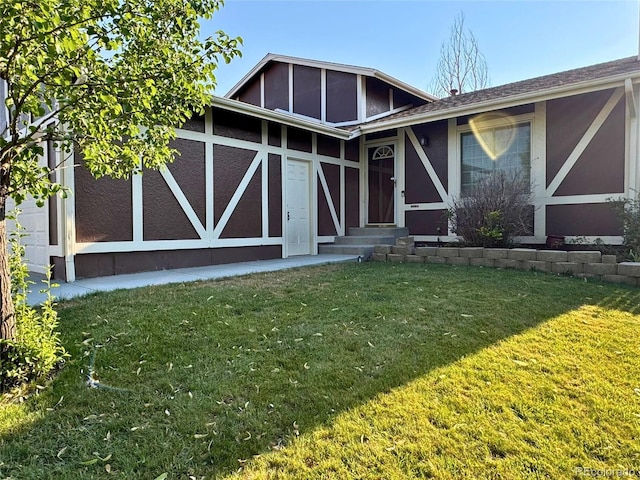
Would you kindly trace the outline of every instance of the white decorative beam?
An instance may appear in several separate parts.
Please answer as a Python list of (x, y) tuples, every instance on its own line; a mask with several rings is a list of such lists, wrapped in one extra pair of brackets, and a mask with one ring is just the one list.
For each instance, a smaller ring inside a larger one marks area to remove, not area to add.
[[(75, 260), (74, 255), (78, 253), (76, 245), (75, 200), (69, 196), (62, 199), (62, 206), (63, 214), (62, 219), (64, 236), (60, 239), (63, 243), (63, 251), (65, 262), (66, 282), (75, 282)], [(74, 191), (75, 185), (74, 146), (72, 145), (62, 163), (62, 184), (71, 191)], [(61, 155), (65, 155), (64, 151)]]
[(142, 165), (142, 159), (139, 165), (141, 172), (131, 176), (132, 188), (132, 218), (133, 226), (132, 230), (133, 236), (133, 241), (143, 241), (143, 182)]
[(341, 228), (332, 198), (323, 170), (322, 165), (319, 161), (318, 163), (318, 176), (320, 180), (330, 211), (336, 232), (339, 235), (341, 231)]
[(635, 98), (633, 90), (633, 85), (631, 79), (625, 79), (625, 88), (626, 100), (628, 108), (629, 113), (632, 118), (636, 118), (637, 115)]
[(159, 171), (174, 196), (194, 228), (201, 239), (206, 237), (206, 230), (180, 187), (168, 168), (166, 168)]
[(260, 165), (262, 160), (262, 152), (257, 152), (253, 160), (225, 209), (219, 221), (214, 230), (214, 238), (218, 239), (226, 226), (230, 218), (247, 188), (257, 169)]
[(571, 153), (547, 188), (546, 192), (546, 196), (551, 197), (556, 191), (560, 185), (565, 179), (580, 157), (620, 100), (624, 94), (624, 88), (619, 88), (615, 90)]
[[(269, 158), (268, 153), (264, 152), (264, 159), (262, 163), (261, 174), (261, 195), (262, 201), (261, 218), (262, 238), (269, 238), (269, 175), (268, 171), (269, 165)], [(262, 143), (263, 147), (267, 148), (269, 139), (268, 124), (267, 120), (262, 120)]]
[(407, 128), (406, 131), (408, 137), (414, 149), (417, 153), (423, 165), (434, 185), (443, 202), (448, 198), (447, 193), (442, 184), (425, 152), (422, 148), (415, 134), (411, 128)]

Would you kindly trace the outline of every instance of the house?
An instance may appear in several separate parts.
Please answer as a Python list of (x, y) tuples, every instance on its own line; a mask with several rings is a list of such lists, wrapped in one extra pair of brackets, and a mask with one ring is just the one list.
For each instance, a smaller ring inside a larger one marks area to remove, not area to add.
[[(178, 132), (173, 145), (182, 155), (164, 171), (147, 171), (128, 180), (93, 179), (83, 167), (79, 154), (66, 161), (78, 166), (57, 171), (58, 180), (75, 192), (66, 199), (52, 198), (47, 209), (27, 209), (28, 224), (46, 227), (26, 241), (31, 265), (53, 263), (56, 278), (71, 281), (75, 278), (293, 256), (318, 254), (318, 249), (357, 226), (390, 225), (406, 227), (417, 242), (455, 241), (444, 215), (452, 198), (457, 197), (487, 169), (516, 170), (530, 176), (535, 207), (531, 236), (520, 240), (542, 244), (549, 234), (621, 243), (621, 227), (606, 201), (611, 197), (630, 196), (640, 188), (640, 159), (638, 133), (640, 61), (632, 57), (442, 99), (438, 99), (377, 70), (270, 54), (251, 70), (225, 97), (214, 97), (204, 116), (192, 118)], [(43, 161), (55, 166), (61, 155), (49, 144)]]

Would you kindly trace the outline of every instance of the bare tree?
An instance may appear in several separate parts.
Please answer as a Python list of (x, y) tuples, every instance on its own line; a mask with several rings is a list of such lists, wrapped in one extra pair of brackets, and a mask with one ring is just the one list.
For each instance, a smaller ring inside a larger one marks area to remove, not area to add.
[(498, 247), (506, 247), (514, 243), (514, 237), (532, 235), (533, 217), (535, 209), (532, 205), (531, 185), (529, 179), (523, 174), (512, 174), (499, 170), (482, 177), (471, 186), (468, 191), (461, 196), (453, 199), (448, 214), (452, 232), (461, 237), (467, 246)]
[(437, 67), (437, 72), (433, 80), (431, 89), (436, 96), (444, 97), (452, 94), (465, 93), (487, 87), (489, 83), (487, 65), (484, 55), (480, 52), (477, 39), (469, 29), (465, 31), (464, 24), (465, 17), (462, 11), (456, 17), (452, 26), (448, 42), (443, 42)]

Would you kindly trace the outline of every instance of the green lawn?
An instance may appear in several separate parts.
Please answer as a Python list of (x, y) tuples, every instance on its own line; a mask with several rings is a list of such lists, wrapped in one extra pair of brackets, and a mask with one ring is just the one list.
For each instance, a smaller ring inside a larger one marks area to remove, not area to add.
[[(577, 469), (640, 470), (640, 289), (528, 272), (432, 265), (370, 263), (341, 265), (255, 275), (223, 281), (157, 287), (100, 294), (60, 305), (61, 329), (71, 359), (61, 373), (37, 395), (20, 404), (0, 404), (0, 478), (31, 479), (124, 478), (128, 479), (249, 478), (506, 478), (583, 478)], [(103, 388), (88, 388), (86, 381), (89, 370)]]

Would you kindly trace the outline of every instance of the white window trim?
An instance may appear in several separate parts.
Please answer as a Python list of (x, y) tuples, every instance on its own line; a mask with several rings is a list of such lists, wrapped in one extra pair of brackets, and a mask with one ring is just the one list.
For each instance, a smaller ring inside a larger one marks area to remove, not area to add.
[[(490, 129), (529, 123), (530, 127), (530, 186), (532, 194), (532, 204), (537, 208), (534, 215), (534, 235), (536, 239), (544, 238), (544, 201), (540, 196), (546, 184), (546, 162), (545, 141), (540, 139), (536, 121), (536, 113), (540, 116), (539, 123), (546, 128), (546, 108), (542, 108), (537, 104), (534, 112), (490, 120), (483, 123), (483, 128)], [(457, 118), (449, 119), (449, 193), (446, 203), (450, 204), (453, 199), (460, 196), (462, 184), (462, 134), (472, 132), (471, 124), (457, 125)], [(449, 237), (458, 238), (453, 233), (449, 224)]]
[[(530, 171), (531, 193), (535, 192), (535, 185), (539, 182), (545, 182), (544, 178), (536, 178), (537, 166), (540, 157), (535, 150), (535, 132), (535, 113), (529, 113), (520, 115), (508, 117), (508, 120), (500, 118), (483, 122), (483, 130), (493, 129), (502, 127), (517, 126), (524, 124), (529, 123), (530, 127)], [(472, 132), (472, 127), (468, 124), (457, 126), (456, 135), (457, 152), (456, 153), (458, 169), (458, 173), (456, 181), (457, 194), (460, 194), (462, 186), (462, 134)]]

